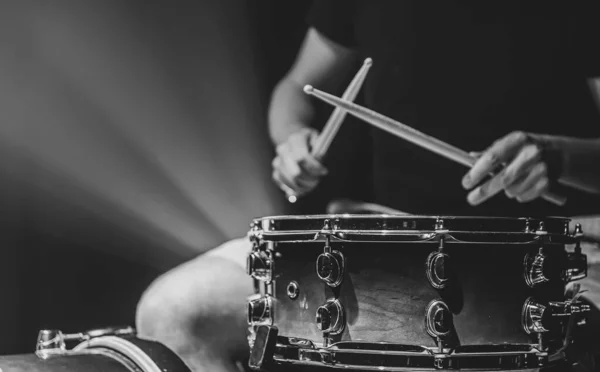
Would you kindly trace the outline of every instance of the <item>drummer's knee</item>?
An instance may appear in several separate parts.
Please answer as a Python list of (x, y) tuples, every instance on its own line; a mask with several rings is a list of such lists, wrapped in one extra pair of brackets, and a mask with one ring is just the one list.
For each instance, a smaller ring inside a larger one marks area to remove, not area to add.
[(225, 258), (213, 255), (203, 255), (176, 268), (158, 278), (144, 293), (138, 305), (136, 316), (136, 326), (140, 337), (154, 339), (180, 352), (197, 352), (199, 348), (207, 347), (207, 340), (212, 346), (232, 350), (247, 348), (246, 336), (245, 309), (246, 299), (252, 292), (252, 281), (239, 264)]
[(179, 274), (180, 266), (173, 270), (164, 274), (158, 278), (146, 289), (137, 305), (136, 314), (136, 328), (139, 336), (164, 342), (173, 333), (184, 327), (186, 322), (190, 319), (184, 319), (184, 314), (189, 313), (185, 308), (186, 304), (184, 293), (189, 285), (184, 282), (181, 272)]

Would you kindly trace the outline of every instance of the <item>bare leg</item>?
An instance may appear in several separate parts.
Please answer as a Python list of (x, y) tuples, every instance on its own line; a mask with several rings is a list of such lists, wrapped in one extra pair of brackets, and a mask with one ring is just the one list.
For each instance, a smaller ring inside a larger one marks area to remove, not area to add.
[(193, 371), (204, 372), (239, 372), (239, 368), (236, 364), (248, 357), (249, 351), (246, 335), (247, 327), (245, 312), (247, 298), (253, 291), (252, 281), (245, 271), (243, 265), (251, 244), (245, 239), (238, 239), (227, 243), (174, 269), (160, 277), (147, 289), (138, 305), (136, 320), (136, 326), (140, 337), (156, 340), (170, 348), (183, 359)]

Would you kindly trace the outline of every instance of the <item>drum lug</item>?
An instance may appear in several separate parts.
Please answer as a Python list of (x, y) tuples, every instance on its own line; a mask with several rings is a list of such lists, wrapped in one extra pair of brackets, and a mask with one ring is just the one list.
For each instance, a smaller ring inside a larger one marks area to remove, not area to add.
[(549, 282), (553, 275), (549, 271), (552, 265), (548, 263), (552, 260), (544, 252), (543, 248), (541, 247), (536, 255), (525, 254), (523, 263), (524, 273), (523, 273), (526, 284), (531, 288), (533, 288), (543, 283)]
[(581, 252), (581, 248), (576, 248), (575, 252), (568, 253), (564, 268), (556, 268), (555, 272), (551, 272), (551, 264), (548, 263), (552, 258), (547, 257), (542, 250), (534, 256), (527, 254), (524, 259), (524, 277), (525, 281), (529, 287), (533, 288), (544, 283), (549, 282), (552, 278), (561, 279), (566, 283), (583, 279), (587, 277), (587, 256)]
[[(330, 243), (330, 235), (325, 235), (325, 244), (323, 253), (318, 256), (316, 262), (316, 273), (320, 280), (321, 280), (329, 286), (333, 288), (337, 287), (342, 283), (345, 272), (345, 257), (340, 251), (332, 250)], [(325, 220), (323, 231), (331, 228), (329, 220)]]
[(272, 258), (272, 251), (266, 250), (255, 249), (248, 255), (246, 264), (247, 274), (257, 280), (269, 283), (274, 279), (273, 276), (274, 261)]
[(336, 250), (331, 251), (331, 249), (326, 246), (325, 252), (319, 255), (316, 261), (316, 271), (318, 278), (331, 287), (338, 287), (342, 282), (344, 277), (345, 265), (345, 259), (342, 253)]
[(247, 310), (247, 320), (249, 325), (271, 325), (273, 321), (273, 297), (269, 295), (265, 295), (265, 296), (249, 300)]
[(550, 331), (553, 327), (555, 322), (559, 322), (562, 318), (585, 313), (590, 311), (590, 305), (572, 301), (539, 303), (530, 296), (524, 303), (522, 311), (522, 326), (525, 332), (529, 334), (536, 333), (544, 333)]
[[(581, 225), (577, 224), (574, 235), (576, 242), (574, 252), (568, 253), (566, 262), (557, 267), (556, 258), (547, 256), (544, 252), (543, 246), (536, 255), (527, 254), (524, 259), (524, 279), (528, 286), (532, 288), (555, 279), (562, 280), (566, 283), (583, 279), (587, 276), (587, 256), (582, 253), (580, 242), (582, 236)], [(543, 229), (543, 225), (540, 221), (540, 228)]]
[(582, 253), (581, 244), (581, 239), (583, 238), (583, 234), (581, 224), (576, 224), (574, 233), (574, 237), (576, 240), (574, 252), (568, 254), (567, 263), (567, 267), (564, 273), (564, 281), (569, 282), (583, 279), (587, 277), (587, 269), (588, 265), (587, 260), (587, 255)]
[(440, 352), (443, 351), (444, 342), (449, 339), (454, 329), (452, 314), (449, 309), (446, 303), (440, 300), (433, 300), (428, 305), (426, 309), (425, 320), (425, 325), (427, 333), (437, 341)]
[(587, 256), (581, 252), (580, 247), (578, 252), (576, 247), (576, 251), (568, 254), (567, 263), (567, 267), (564, 273), (564, 281), (569, 282), (580, 280), (587, 277), (587, 269), (588, 265), (587, 260)]
[(430, 284), (434, 288), (438, 290), (446, 288), (450, 283), (450, 279), (452, 275), (452, 269), (450, 257), (444, 250), (444, 240), (442, 236), (440, 240), (440, 244), (437, 252), (431, 252), (427, 258), (426, 263), (426, 274)]
[(345, 315), (343, 307), (340, 301), (336, 299), (330, 299), (323, 305), (318, 308), (316, 312), (316, 318), (317, 328), (324, 333), (331, 335), (336, 335), (342, 333), (345, 327)]
[(274, 326), (261, 325), (256, 328), (254, 342), (251, 348), (248, 365), (252, 370), (263, 371), (271, 365), (274, 360), (274, 356), (277, 344), (278, 328)]

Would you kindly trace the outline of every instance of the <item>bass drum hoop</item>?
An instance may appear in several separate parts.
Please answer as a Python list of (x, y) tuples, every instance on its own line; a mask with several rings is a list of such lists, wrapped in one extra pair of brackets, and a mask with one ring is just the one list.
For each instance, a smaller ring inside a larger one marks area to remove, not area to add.
[(113, 336), (102, 336), (85, 341), (79, 344), (72, 349), (73, 352), (84, 354), (89, 353), (97, 353), (105, 355), (120, 362), (133, 371), (152, 372), (163, 372), (159, 366), (138, 346), (121, 337)]

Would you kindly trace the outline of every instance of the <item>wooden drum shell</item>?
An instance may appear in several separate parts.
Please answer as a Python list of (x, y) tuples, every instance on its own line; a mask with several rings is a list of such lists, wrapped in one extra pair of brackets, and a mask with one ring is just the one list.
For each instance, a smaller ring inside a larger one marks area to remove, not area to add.
[[(323, 250), (324, 242), (276, 243), (273, 322), (281, 335), (308, 339), (317, 343), (323, 342), (323, 333), (316, 327), (316, 309), (330, 299), (337, 298), (342, 304), (345, 314), (345, 330), (332, 338), (332, 342), (349, 341), (387, 342), (435, 347), (437, 342), (425, 330), (425, 316), (427, 305), (433, 300), (442, 299), (451, 309), (457, 345), (523, 343), (535, 341), (522, 329), (521, 312), (526, 299), (531, 296), (541, 299), (560, 301), (564, 299), (564, 282), (545, 286), (543, 291), (531, 289), (525, 282), (523, 263), (526, 253), (536, 254), (540, 245), (521, 244), (446, 244), (444, 251), (451, 259), (455, 280), (448, 288), (439, 290), (430, 285), (426, 273), (427, 256), (438, 249), (438, 242), (416, 243), (373, 243), (333, 242), (331, 248), (339, 251), (345, 256), (345, 274), (340, 287), (332, 288), (319, 279), (316, 273), (316, 259)], [(561, 255), (565, 252), (563, 245), (552, 245), (545, 248), (546, 254)], [(293, 299), (288, 296), (287, 287), (290, 282), (298, 283), (298, 296)]]

